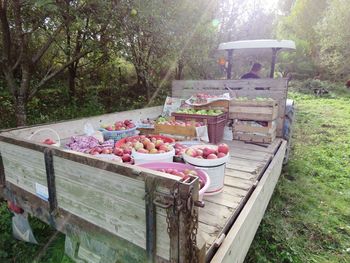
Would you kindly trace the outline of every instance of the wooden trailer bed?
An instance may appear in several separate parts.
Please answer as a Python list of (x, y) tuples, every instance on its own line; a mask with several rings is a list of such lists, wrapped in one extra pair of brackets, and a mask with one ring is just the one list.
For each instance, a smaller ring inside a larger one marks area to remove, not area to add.
[[(28, 141), (28, 137), (36, 130), (43, 127), (48, 127), (57, 131), (62, 139), (82, 134), (84, 125), (87, 121), (97, 128), (101, 124), (127, 118), (135, 120), (158, 116), (163, 107), (153, 107), (144, 109), (103, 115), (84, 119), (4, 131), (0, 132), (0, 194), (20, 206), (27, 212), (56, 228), (67, 235), (66, 251), (71, 257), (89, 262), (139, 262), (192, 262), (192, 241), (188, 239), (190, 227), (189, 215), (198, 215), (198, 227), (196, 244), (199, 262), (243, 262), (279, 177), (286, 148), (286, 142), (279, 138), (267, 147), (235, 141), (226, 141), (231, 149), (231, 156), (226, 169), (225, 185), (222, 193), (205, 198), (205, 208), (199, 208), (192, 205), (188, 200), (198, 201), (198, 179), (188, 185), (179, 183), (178, 177), (142, 168), (100, 160), (92, 156), (72, 152), (64, 149)], [(259, 95), (264, 90), (267, 96), (274, 96), (281, 100), (285, 99), (287, 90), (276, 85), (248, 81), (247, 87), (258, 86)], [(169, 197), (177, 196), (174, 202), (180, 201), (179, 210), (166, 209), (155, 205), (155, 200), (167, 201)], [(48, 188), (48, 200), (44, 200), (38, 196), (38, 185)], [(191, 206), (186, 210), (182, 204), (187, 203)], [(227, 81), (228, 85), (234, 86), (235, 81)], [(239, 80), (236, 84), (240, 88), (243, 82)], [(218, 88), (215, 92), (222, 92), (225, 88)], [(178, 190), (179, 195), (174, 195), (174, 189)], [(179, 83), (172, 87), (178, 89)], [(181, 97), (181, 93), (172, 91)], [(250, 92), (241, 88), (246, 94)], [(272, 87), (278, 87), (277, 91)]]

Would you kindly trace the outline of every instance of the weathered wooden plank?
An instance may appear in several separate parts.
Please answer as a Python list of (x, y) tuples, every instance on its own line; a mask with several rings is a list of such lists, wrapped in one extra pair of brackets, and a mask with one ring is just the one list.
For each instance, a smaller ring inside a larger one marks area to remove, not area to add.
[(128, 201), (140, 204), (140, 206), (144, 206), (144, 201), (142, 201), (142, 197), (143, 199), (145, 194), (144, 187), (144, 182), (139, 180), (120, 175), (115, 173), (81, 164), (55, 156), (54, 159), (55, 169), (56, 173), (56, 177), (68, 180), (78, 184), (85, 185), (88, 187), (94, 187), (95, 189), (103, 191), (107, 193), (112, 193), (120, 198), (127, 199)]
[(232, 163), (227, 163), (226, 165), (226, 169), (230, 169), (235, 170), (242, 171), (254, 174), (258, 173), (259, 170), (258, 167), (253, 166), (249, 166), (243, 165)]
[[(36, 217), (69, 236), (80, 237), (86, 232), (93, 236), (97, 240), (115, 249), (116, 253), (115, 258), (121, 261), (140, 263), (147, 262), (146, 254), (144, 249), (121, 238), (112, 233), (73, 214), (71, 214), (64, 210), (59, 208), (59, 210), (56, 217), (50, 217), (48, 203), (36, 196), (8, 182), (7, 181), (5, 191), (5, 196), (7, 200), (13, 201), (21, 207), (27, 212)], [(157, 262), (168, 262), (162, 258), (157, 257)], [(162, 229), (161, 226), (156, 226), (165, 233), (166, 229)]]
[(265, 172), (256, 188), (241, 212), (219, 249), (215, 254), (211, 261), (212, 263), (223, 262), (243, 262), (258, 227), (263, 216), (272, 194), (281, 172), (283, 158), (285, 154), (286, 143), (284, 140), (276, 155)]
[(25, 189), (31, 193), (36, 194), (36, 189), (35, 184), (39, 183), (47, 188), (46, 172), (45, 167), (44, 154), (40, 152), (28, 149), (23, 148), (18, 146), (9, 144), (4, 142), (0, 142), (0, 149), (2, 156), (4, 167), (4, 171), (6, 176), (6, 180)]
[(229, 176), (225, 176), (225, 182), (224, 180), (225, 185), (230, 186), (237, 188), (243, 189), (244, 190), (248, 190), (253, 186), (254, 182), (255, 181), (242, 179), (241, 178), (237, 178)]
[[(235, 189), (231, 188), (232, 187), (227, 187), (226, 190), (229, 190), (212, 196), (205, 196), (204, 200), (213, 203), (217, 204), (222, 205), (233, 208), (236, 208), (240, 202), (242, 198), (242, 197), (237, 194), (235, 194)], [(228, 191), (231, 193), (227, 193)]]
[(205, 207), (199, 210), (199, 222), (201, 222), (211, 226), (217, 227), (219, 228), (223, 226), (229, 217), (230, 215), (234, 210), (234, 208), (221, 205), (207, 201), (205, 203)]
[(242, 148), (248, 150), (262, 152), (267, 153), (274, 154), (276, 150), (280, 144), (281, 143), (281, 139), (280, 138), (276, 138), (271, 144), (267, 144), (263, 146), (257, 145), (259, 144), (248, 143), (241, 141), (236, 140), (230, 141), (226, 141), (227, 144), (233, 149), (239, 148), (240, 149)]
[(257, 174), (248, 173), (248, 172), (241, 171), (230, 169), (226, 169), (225, 171), (225, 175), (237, 178), (241, 178), (247, 180), (252, 180), (256, 178), (257, 176)]
[[(57, 197), (59, 207), (107, 230), (143, 248), (146, 248), (146, 235), (145, 200), (145, 189), (144, 182), (85, 165), (72, 162), (55, 156), (54, 161), (55, 165)], [(157, 225), (162, 224), (161, 229), (157, 231), (157, 248), (161, 256), (164, 257), (168, 255), (169, 245), (169, 240), (165, 225), (165, 218), (162, 214), (159, 223), (157, 220)]]
[(261, 152), (254, 151), (246, 149), (238, 148), (234, 149), (233, 148), (230, 152), (230, 156), (232, 157), (236, 157), (236, 158), (249, 160), (256, 161), (265, 162), (271, 158), (272, 156), (272, 154)]

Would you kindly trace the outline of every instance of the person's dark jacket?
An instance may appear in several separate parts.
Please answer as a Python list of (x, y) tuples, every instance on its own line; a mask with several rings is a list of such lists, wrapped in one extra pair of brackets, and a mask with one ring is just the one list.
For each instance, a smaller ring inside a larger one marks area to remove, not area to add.
[(241, 75), (241, 79), (253, 79), (251, 78), (256, 79), (260, 78), (259, 76), (251, 72), (249, 72), (247, 73), (242, 76)]

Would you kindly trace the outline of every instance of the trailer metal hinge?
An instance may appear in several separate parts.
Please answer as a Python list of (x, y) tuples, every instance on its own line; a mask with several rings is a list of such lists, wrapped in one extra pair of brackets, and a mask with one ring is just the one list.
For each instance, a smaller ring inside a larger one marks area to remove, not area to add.
[(214, 242), (214, 247), (216, 248), (220, 247), (222, 243), (226, 237), (226, 236), (223, 232)]

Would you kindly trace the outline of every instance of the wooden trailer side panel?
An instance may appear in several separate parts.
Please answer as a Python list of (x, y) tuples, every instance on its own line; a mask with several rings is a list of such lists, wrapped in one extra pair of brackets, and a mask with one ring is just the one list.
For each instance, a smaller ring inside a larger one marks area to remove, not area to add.
[(253, 240), (256, 232), (263, 217), (268, 204), (280, 175), (284, 156), (286, 149), (286, 141), (283, 141), (280, 147), (269, 166), (263, 175), (256, 188), (249, 199), (235, 222), (218, 250), (215, 254), (210, 263), (217, 263), (221, 262), (226, 263), (239, 263), (243, 262)]
[(47, 185), (46, 169), (45, 166), (44, 153), (37, 151), (14, 145), (0, 141), (0, 149), (2, 160), (4, 167), (5, 176), (6, 180), (17, 186), (22, 188), (27, 191), (35, 195), (42, 193), (42, 191)]
[[(63, 209), (87, 221), (99, 226), (112, 233), (146, 250), (145, 182), (93, 167), (68, 160), (54, 155), (55, 174), (58, 206)], [(157, 216), (157, 254), (163, 258), (168, 259), (170, 243), (167, 231), (166, 220), (165, 214), (158, 211)]]
[(252, 79), (230, 80), (178, 80), (172, 82), (172, 97), (186, 98), (186, 99), (195, 94), (200, 93), (208, 93), (218, 95), (232, 91), (232, 95), (240, 97), (247, 97), (251, 99), (258, 97), (274, 98), (278, 102), (277, 135), (278, 137), (282, 137), (284, 119), (285, 115), (285, 105), (287, 97), (287, 93), (288, 89), (287, 84), (287, 79), (283, 78), (279, 79)]

